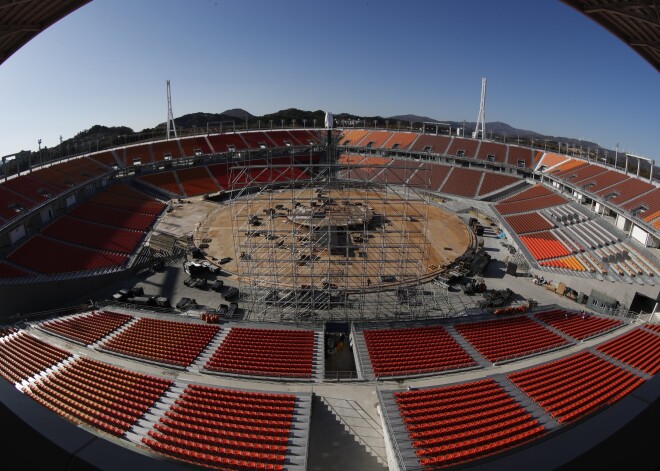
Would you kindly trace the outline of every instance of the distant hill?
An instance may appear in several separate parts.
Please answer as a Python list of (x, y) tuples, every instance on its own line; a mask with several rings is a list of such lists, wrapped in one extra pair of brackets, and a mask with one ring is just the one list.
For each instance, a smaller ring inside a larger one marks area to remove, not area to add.
[[(234, 108), (219, 113), (199, 112), (187, 114), (174, 119), (179, 136), (208, 131), (213, 132), (240, 130), (246, 129), (246, 119), (250, 129), (260, 128), (264, 129), (293, 126), (294, 120), (297, 127), (320, 127), (324, 125), (325, 112), (321, 110), (310, 111), (293, 108), (284, 109), (273, 113), (256, 116), (241, 108)], [(161, 122), (152, 128), (135, 131), (125, 126), (111, 126), (95, 125), (51, 148), (41, 148), (43, 161), (53, 160), (64, 156), (84, 153), (147, 140), (161, 139), (165, 137), (165, 123)], [(486, 122), (486, 138), (509, 143), (518, 142), (522, 145), (531, 145), (553, 151), (573, 153), (583, 153), (589, 149), (593, 155), (598, 148), (600, 157), (606, 156), (613, 162), (615, 151), (602, 148), (595, 143), (567, 137), (544, 135), (534, 131), (516, 128), (504, 122)], [(477, 123), (451, 120), (443, 120), (412, 114), (403, 114), (386, 117), (376, 116), (362, 116), (341, 112), (334, 114), (335, 127), (362, 126), (395, 129), (399, 126), (402, 130), (409, 129), (409, 123), (413, 122), (413, 129), (420, 130), (423, 122), (440, 122), (449, 124), (454, 134), (458, 128), (464, 128), (464, 136), (470, 137)], [(35, 152), (25, 151), (18, 160), (25, 166)], [(636, 159), (630, 158), (631, 166), (636, 165)], [(562, 143), (559, 150), (557, 142)]]
[(386, 119), (395, 121), (410, 122), (416, 123), (417, 122), (421, 123), (424, 122), (440, 122), (440, 121), (432, 118), (410, 114), (404, 115), (398, 115), (392, 116)]

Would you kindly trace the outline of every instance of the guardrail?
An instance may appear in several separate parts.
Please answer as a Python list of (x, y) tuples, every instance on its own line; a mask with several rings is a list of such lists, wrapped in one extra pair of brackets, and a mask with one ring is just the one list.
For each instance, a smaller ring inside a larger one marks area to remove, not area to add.
[(407, 469), (400, 449), (396, 440), (394, 439), (390, 440), (390, 436), (393, 438), (394, 433), (390, 418), (387, 412), (382, 395), (381, 391), (378, 384), (378, 380), (376, 380), (375, 385), (378, 398), (383, 419), (384, 419), (389, 437), (384, 437), (384, 439), (389, 440), (390, 444), (391, 444), (395, 454), (400, 470), (404, 471)]

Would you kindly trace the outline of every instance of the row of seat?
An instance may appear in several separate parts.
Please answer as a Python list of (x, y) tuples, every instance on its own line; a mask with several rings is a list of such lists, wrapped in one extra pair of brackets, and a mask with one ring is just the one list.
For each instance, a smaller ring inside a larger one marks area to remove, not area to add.
[(0, 342), (0, 374), (10, 382), (18, 383), (31, 377), (59, 363), (70, 356), (69, 352), (54, 346), (23, 332), (21, 332), (3, 337), (3, 342)]
[(459, 345), (443, 327), (439, 326), (421, 328), (369, 330), (363, 332), (367, 349), (375, 376), (382, 376), (403, 375), (463, 368), (476, 365), (476, 363), (464, 349)]
[(509, 379), (561, 423), (575, 420), (607, 403), (614, 402), (627, 394), (633, 389), (643, 383), (643, 379), (587, 351), (585, 351), (535, 367), (508, 375)]
[(315, 331), (295, 330), (255, 329), (251, 328), (232, 327), (220, 346), (216, 349), (204, 367), (209, 370), (228, 373), (267, 376), (280, 376), (300, 378), (308, 378), (312, 376), (315, 345)]
[(551, 232), (548, 231), (544, 232), (538, 232), (533, 234), (521, 235), (519, 237), (535, 259), (541, 261), (570, 255), (571, 253), (562, 242), (557, 239)]
[[(540, 266), (546, 267), (561, 268), (581, 272), (588, 270), (585, 266), (585, 264), (578, 258), (574, 256), (570, 256), (551, 260), (547, 260), (539, 262)], [(593, 268), (588, 271), (593, 272)]]
[(578, 313), (564, 309), (556, 309), (536, 314), (535, 317), (541, 320), (547, 324), (580, 341), (612, 330), (622, 325), (621, 321), (617, 319), (610, 319), (591, 314), (582, 313)]
[(88, 345), (92, 344), (114, 331), (129, 321), (133, 319), (133, 316), (126, 314), (104, 311), (100, 311), (78, 315), (63, 317), (44, 322), (39, 326), (40, 328), (60, 335), (72, 340)]
[(216, 325), (187, 323), (142, 317), (116, 335), (103, 342), (100, 348), (161, 362), (182, 366), (189, 366), (218, 332), (220, 328)]
[(555, 227), (555, 226), (539, 213), (535, 212), (533, 213), (527, 213), (505, 217), (506, 221), (517, 234), (524, 234), (534, 232), (546, 231)]
[(493, 379), (488, 379), (442, 387), (427, 388), (413, 391), (398, 392), (393, 395), (421, 465), (434, 467), (474, 460), (511, 447), (545, 433), (545, 428), (524, 409)]
[(494, 362), (528, 355), (569, 344), (566, 340), (525, 316), (517, 316), (493, 321), (459, 324), (455, 325), (455, 329), (465, 338), (489, 361)]
[[(634, 367), (648, 374), (654, 375), (660, 371), (660, 336), (640, 328), (637, 328), (623, 335), (609, 341), (599, 346), (598, 350), (616, 359)], [(655, 326), (655, 330), (660, 332), (660, 326)]]

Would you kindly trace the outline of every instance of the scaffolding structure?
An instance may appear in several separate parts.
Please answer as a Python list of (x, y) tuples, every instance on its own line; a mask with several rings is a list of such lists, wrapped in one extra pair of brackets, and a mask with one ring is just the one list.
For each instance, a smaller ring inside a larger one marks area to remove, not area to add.
[(230, 179), (233, 197), (230, 203), (233, 233), (242, 306), (248, 319), (258, 321), (307, 322), (424, 318), (432, 307), (434, 293), (422, 287), (429, 281), (428, 268), (429, 249), (426, 235), (429, 203), (424, 195), (430, 184), (428, 167), (415, 162), (397, 165), (348, 165), (306, 162), (292, 156), (291, 161), (253, 161), (232, 168)]

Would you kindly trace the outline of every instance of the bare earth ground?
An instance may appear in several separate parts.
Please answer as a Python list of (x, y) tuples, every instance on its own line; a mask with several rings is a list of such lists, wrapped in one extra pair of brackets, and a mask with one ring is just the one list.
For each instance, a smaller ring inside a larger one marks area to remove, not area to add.
[[(376, 214), (384, 214), (390, 222), (382, 235), (376, 231), (371, 231), (366, 257), (371, 260), (384, 260), (379, 273), (394, 273), (403, 257), (414, 259), (419, 266), (408, 269), (421, 277), (438, 271), (466, 251), (470, 240), (468, 229), (463, 221), (455, 214), (442, 208), (419, 201), (404, 201), (397, 197), (384, 197), (368, 190), (351, 190), (350, 201), (368, 204)], [(282, 203), (285, 211), (292, 206), (291, 200), (308, 201), (315, 199), (310, 190), (297, 190), (294, 196), (290, 191), (284, 195), (262, 194), (254, 198), (232, 203), (215, 203), (216, 209), (208, 210), (209, 202), (204, 202), (204, 209), (208, 214), (200, 223), (195, 233), (195, 241), (208, 243), (207, 258), (218, 260), (224, 257), (232, 257), (231, 261), (223, 265), (224, 270), (234, 273), (239, 271), (235, 242), (244, 234), (236, 235), (232, 227), (233, 217), (241, 229), (250, 228), (246, 218), (250, 214), (264, 215), (263, 209)], [(252, 252), (252, 256), (273, 259), (277, 256), (280, 270), (286, 263), (292, 266), (283, 270), (296, 270), (299, 282), (305, 282), (310, 268), (301, 268), (291, 261), (296, 257), (276, 249), (275, 244), (278, 240), (291, 249), (291, 253), (305, 253), (307, 249), (299, 244), (293, 235), (300, 228), (303, 235), (307, 229), (299, 226), (293, 227), (288, 217), (276, 217), (269, 228), (280, 237), (270, 243), (259, 237), (256, 243), (260, 246)], [(325, 251), (317, 253), (316, 270), (334, 266), (344, 271), (343, 278), (356, 278), (370, 270), (374, 270), (374, 264), (368, 267), (355, 258), (347, 266), (345, 256), (331, 255)], [(416, 216), (412, 222), (407, 221), (403, 214)], [(339, 201), (348, 195), (331, 195)], [(427, 262), (419, 254), (427, 254)], [(183, 207), (186, 212), (190, 204)], [(267, 265), (264, 261), (264, 271)]]

